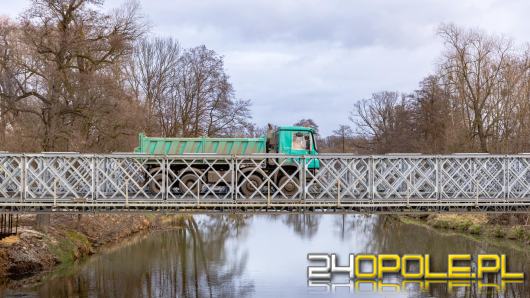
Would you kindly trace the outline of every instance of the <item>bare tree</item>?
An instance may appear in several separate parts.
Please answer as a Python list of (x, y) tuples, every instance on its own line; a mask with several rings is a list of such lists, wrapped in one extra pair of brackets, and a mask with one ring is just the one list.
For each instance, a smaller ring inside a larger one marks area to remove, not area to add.
[(333, 131), (334, 136), (336, 136), (340, 141), (343, 154), (345, 151), (346, 153), (346, 144), (348, 140), (352, 137), (353, 133), (353, 131), (350, 126), (346, 125), (340, 125), (338, 129)]
[[(132, 42), (142, 33), (142, 27), (138, 24), (137, 5), (129, 4), (110, 14), (105, 14), (98, 10), (102, 1), (92, 0), (32, 0), (32, 6), (22, 16), (17, 32), (11, 35), (12, 43), (19, 45), (10, 56), (9, 67), (16, 70), (11, 78), (16, 84), (16, 90), (2, 90), (2, 97), (8, 100), (6, 104), (11, 111), (28, 115), (33, 123), (40, 123), (38, 132), (33, 137), (41, 140), (42, 150), (67, 150), (78, 124), (85, 127), (85, 133), (89, 134), (92, 130), (90, 123), (91, 115), (87, 115), (85, 111), (97, 111), (93, 104), (108, 103), (108, 92), (115, 89), (113, 67), (130, 52)], [(78, 120), (85, 121), (83, 125)]]
[(182, 50), (176, 41), (169, 39), (142, 40), (137, 44), (133, 60), (126, 70), (130, 75), (130, 85), (147, 111), (145, 131), (155, 133), (159, 132), (164, 136), (197, 136), (202, 135), (215, 136), (241, 134), (249, 127), (250, 112), (249, 111), (250, 101), (235, 99), (234, 90), (224, 69), (223, 59), (213, 51), (203, 46)]
[(503, 72), (508, 66), (510, 59), (509, 57), (513, 48), (512, 42), (504, 38), (496, 38), (474, 30), (462, 30), (453, 25), (441, 25), (438, 34), (442, 37), (447, 48), (441, 68), (441, 73), (446, 79), (456, 100), (460, 101), (471, 140), (478, 139), (480, 151), (488, 152), (488, 137), (492, 135), (492, 130), (499, 120), (499, 108), (506, 104), (502, 96), (497, 96), (496, 88), (501, 85)]
[(181, 64), (179, 71), (178, 80), (175, 85), (175, 99), (178, 104), (177, 114), (181, 121), (180, 134), (184, 136), (211, 135), (219, 135), (245, 124), (245, 120), (249, 118), (249, 101), (238, 101), (234, 99), (234, 93), (232, 85), (228, 81), (228, 76), (224, 71), (223, 59), (213, 51), (208, 49), (204, 46), (199, 46), (186, 51), (181, 59)]
[(354, 105), (354, 109), (350, 115), (350, 119), (356, 126), (360, 135), (371, 142), (373, 150), (380, 153), (395, 152), (407, 152), (416, 150), (415, 145), (414, 136), (415, 132), (413, 119), (413, 113), (409, 103), (405, 100), (406, 96), (393, 92), (383, 91), (385, 92), (374, 93), (370, 99), (366, 99), (358, 102)]
[(129, 83), (133, 90), (136, 97), (141, 101), (145, 108), (145, 122), (142, 129), (147, 133), (160, 133), (164, 136), (174, 134), (176, 122), (172, 117), (168, 117), (168, 114), (174, 114), (176, 107), (171, 100), (172, 85), (177, 79), (177, 70), (179, 67), (179, 60), (181, 57), (181, 48), (178, 42), (170, 38), (155, 38), (151, 39), (142, 39), (136, 44), (132, 58), (125, 69)]
[(307, 119), (304, 118), (294, 123), (295, 126), (299, 126), (313, 128), (315, 132), (315, 134), (319, 135), (319, 127), (314, 120), (309, 118)]
[[(255, 124), (249, 124), (247, 130), (248, 134), (246, 135), (249, 137), (261, 137), (266, 136), (269, 128), (269, 125), (259, 126)], [(271, 123), (271, 127), (273, 127)]]
[(420, 88), (411, 94), (399, 96), (396, 92), (376, 92), (371, 99), (361, 101), (356, 104), (350, 119), (357, 125), (359, 135), (373, 145), (371, 149), (379, 152), (402, 151), (415, 151), (419, 149), (423, 152), (440, 153), (460, 151), (511, 152), (530, 149), (530, 98), (529, 94), (530, 60), (528, 47), (522, 51), (518, 50), (509, 39), (490, 35), (476, 30), (464, 30), (452, 25), (442, 25), (437, 33), (443, 38), (446, 49), (436, 73), (425, 78), (420, 84)]
[(9, 102), (10, 101), (9, 94), (13, 94), (16, 87), (14, 79), (15, 76), (14, 71), (11, 66), (11, 56), (13, 53), (14, 47), (11, 42), (13, 33), (16, 29), (16, 25), (6, 18), (0, 18), (0, 149), (6, 149), (6, 136), (10, 117)]
[(457, 142), (461, 139), (455, 132), (461, 131), (458, 120), (453, 118), (450, 104), (450, 97), (444, 88), (437, 76), (429, 76), (420, 82), (420, 88), (410, 95), (414, 111), (414, 120), (421, 146), (422, 152), (435, 153), (442, 153), (447, 152), (453, 142)]

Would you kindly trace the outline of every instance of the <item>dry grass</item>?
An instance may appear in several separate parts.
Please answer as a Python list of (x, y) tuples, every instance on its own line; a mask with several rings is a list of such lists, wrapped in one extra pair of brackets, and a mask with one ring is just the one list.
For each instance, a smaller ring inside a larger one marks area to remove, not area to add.
[(0, 240), (0, 245), (1, 245), (9, 246), (16, 243), (20, 241), (20, 238), (18, 236), (14, 235), (3, 238), (3, 239)]
[(469, 221), (473, 224), (485, 224), (489, 221), (486, 214), (437, 214), (433, 216), (436, 218), (434, 219), (440, 220), (444, 220), (454, 222), (459, 222), (463, 220), (465, 220)]

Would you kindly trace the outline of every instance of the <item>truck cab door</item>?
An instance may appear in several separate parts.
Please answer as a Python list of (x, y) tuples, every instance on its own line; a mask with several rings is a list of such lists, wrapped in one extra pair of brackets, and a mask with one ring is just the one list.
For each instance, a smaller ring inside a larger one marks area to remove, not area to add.
[[(289, 137), (290, 138), (284, 138), (287, 144), (283, 144), (286, 146), (282, 146), (285, 150), (281, 153), (292, 155), (309, 156), (316, 154), (315, 146), (312, 133), (307, 131), (291, 131)], [(315, 164), (319, 161), (315, 160), (310, 160), (308, 163), (308, 168), (313, 169), (311, 168), (319, 167)]]
[(311, 137), (310, 133), (304, 132), (293, 132), (292, 135), (291, 148), (292, 154), (297, 155), (307, 155), (311, 153), (312, 144), (311, 143)]

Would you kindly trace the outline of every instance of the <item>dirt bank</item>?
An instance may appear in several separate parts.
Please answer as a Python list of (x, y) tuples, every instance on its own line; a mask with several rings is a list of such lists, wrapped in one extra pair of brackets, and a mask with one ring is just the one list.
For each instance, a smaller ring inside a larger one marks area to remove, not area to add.
[(114, 243), (131, 235), (157, 226), (158, 217), (143, 215), (118, 215), (99, 214), (95, 215), (52, 215), (50, 224), (45, 230), (36, 228), (36, 219), (34, 215), (25, 215), (20, 217), (18, 234), (0, 240), (0, 278), (17, 278), (34, 274), (43, 271), (49, 270), (56, 265), (70, 263), (80, 258), (97, 252), (98, 248), (107, 244)]
[(523, 214), (501, 214), (497, 215), (477, 214), (432, 214), (428, 215), (409, 215), (399, 217), (405, 221), (415, 221), (419, 223), (426, 224), (435, 228), (452, 230), (475, 235), (480, 235), (500, 239), (507, 239), (514, 240), (523, 245), (530, 245), (530, 236), (529, 215)]

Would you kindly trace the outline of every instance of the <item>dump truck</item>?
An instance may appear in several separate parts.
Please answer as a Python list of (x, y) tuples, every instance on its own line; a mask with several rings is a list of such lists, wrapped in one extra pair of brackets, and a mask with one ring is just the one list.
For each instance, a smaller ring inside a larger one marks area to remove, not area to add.
[[(202, 182), (218, 186), (223, 184), (232, 183), (231, 179), (237, 179), (239, 190), (243, 195), (248, 196), (254, 193), (263, 182), (266, 176), (272, 176), (272, 182), (276, 185), (282, 186), (281, 192), (289, 196), (296, 194), (299, 188), (299, 179), (291, 174), (296, 172), (299, 162), (295, 162), (296, 156), (307, 156), (307, 168), (311, 171), (317, 171), (319, 167), (319, 161), (309, 157), (318, 155), (315, 139), (315, 132), (312, 128), (296, 126), (281, 126), (274, 129), (270, 124), (266, 136), (255, 138), (225, 138), (203, 137), (192, 138), (174, 137), (148, 137), (143, 134), (139, 134), (139, 145), (133, 152), (151, 155), (177, 155), (181, 156), (208, 155), (215, 159), (215, 155), (248, 156), (269, 153), (279, 154), (272, 158), (268, 155), (266, 163), (256, 170), (256, 164), (249, 160), (238, 164), (238, 170), (236, 175), (227, 175), (227, 171), (230, 171), (230, 163), (218, 160), (214, 163), (207, 163), (195, 162), (191, 165), (184, 162), (172, 162), (169, 166), (175, 181), (168, 181), (166, 185), (170, 185), (170, 191), (180, 191), (184, 193), (191, 189), (194, 193), (200, 191), (196, 182), (200, 176)], [(162, 176), (159, 162), (148, 163), (147, 167), (151, 177), (147, 183), (150, 191), (155, 193), (160, 191)], [(281, 155), (290, 155), (282, 159)]]

